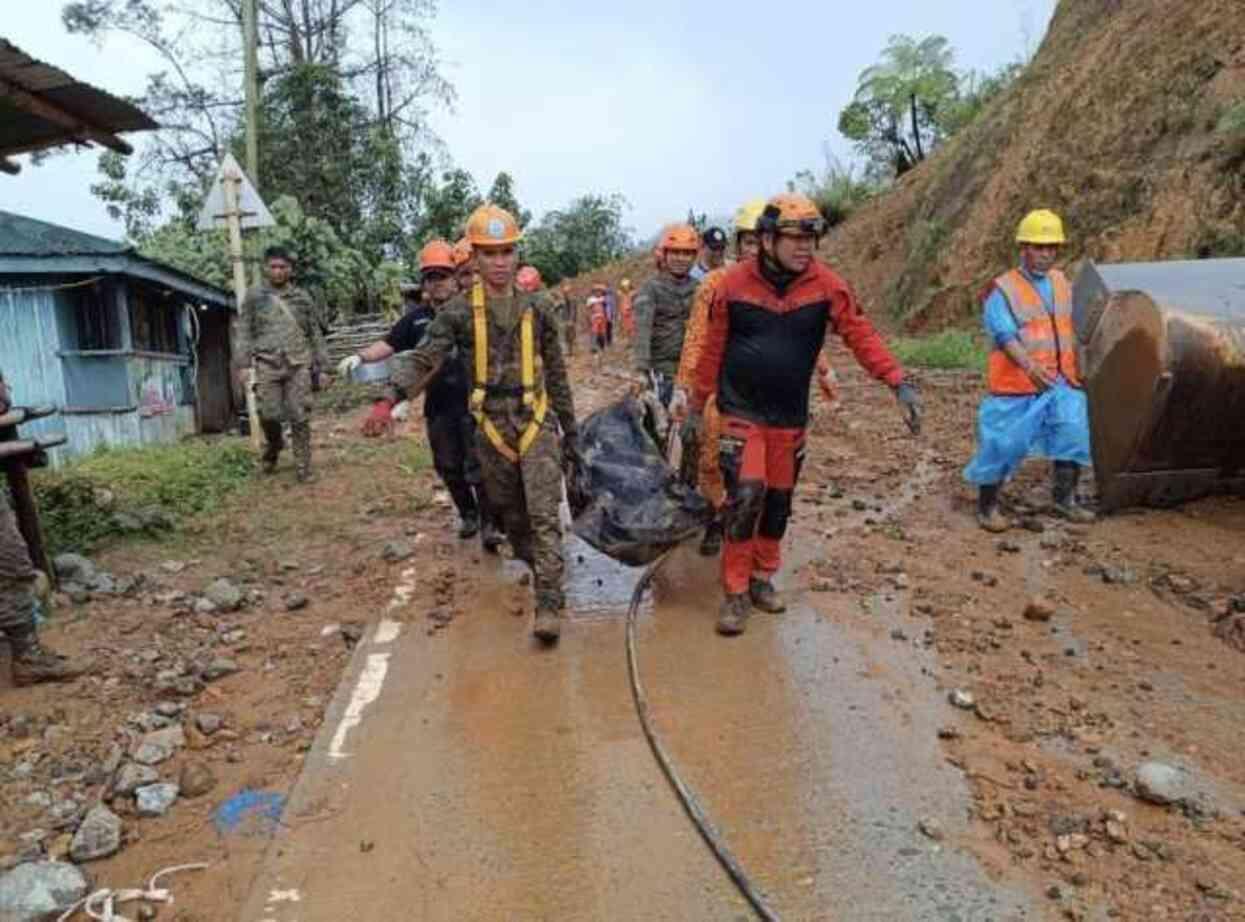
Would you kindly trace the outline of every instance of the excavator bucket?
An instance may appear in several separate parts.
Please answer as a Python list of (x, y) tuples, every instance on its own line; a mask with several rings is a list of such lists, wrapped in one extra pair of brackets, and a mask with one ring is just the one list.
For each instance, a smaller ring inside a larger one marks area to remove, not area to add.
[(1085, 261), (1074, 285), (1074, 316), (1089, 407), (1093, 459), (1102, 511), (1140, 505), (1168, 506), (1217, 492), (1245, 492), (1245, 259), (1099, 265)]

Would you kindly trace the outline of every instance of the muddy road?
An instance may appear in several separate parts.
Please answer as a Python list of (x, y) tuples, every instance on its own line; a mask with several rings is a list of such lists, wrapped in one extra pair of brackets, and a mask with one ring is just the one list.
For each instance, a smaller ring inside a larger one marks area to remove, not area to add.
[[(640, 666), (658, 732), (742, 864), (783, 919), (1245, 919), (1245, 766), (1239, 758), (1245, 666), (1233, 601), (1245, 588), (1245, 503), (1224, 498), (1072, 529), (1045, 515), (1046, 471), (1033, 464), (1008, 492), (1021, 526), (1001, 538), (978, 531), (959, 471), (969, 454), (979, 382), (971, 375), (922, 375), (929, 417), (923, 438), (908, 438), (889, 393), (835, 354), (844, 388), (840, 409), (818, 408), (781, 584), (793, 604), (785, 616), (756, 615), (743, 638), (717, 638), (715, 564), (681, 548), (663, 570), (639, 615)], [(634, 714), (624, 652), (625, 607), (638, 574), (571, 544), (571, 617), (555, 651), (532, 643), (523, 569), (455, 541), (432, 474), (411, 464), (408, 440), (359, 446), (355, 414), (319, 424), (327, 475), (311, 492), (278, 487), (275, 512), (258, 486), (199, 538), (203, 570), (238, 572), (246, 556), (271, 599), (225, 621), (247, 632), (246, 649), (229, 651), (243, 668), (188, 704), (184, 721), (207, 709), (225, 713), (228, 738), (196, 739), (162, 771), (193, 757), (218, 773), (217, 789), (156, 819), (126, 816), (127, 845), (118, 856), (87, 866), (101, 884), (126, 885), (168, 863), (208, 859), (211, 869), (177, 884), (177, 904), (160, 918), (286, 922), (337, 919), (746, 919), (754, 916), (698, 837), (651, 756)], [(111, 737), (108, 710), (151, 708), (160, 696), (121, 675), (107, 700), (94, 679), (55, 692), (5, 691), (14, 712)], [(188, 621), (142, 607), (119, 614), (96, 602), (48, 632), (53, 642), (84, 651), (123, 647), (127, 636), (177, 637)], [(288, 795), (279, 825), (251, 836), (221, 830), (213, 811), (243, 787)], [(1151, 760), (1176, 768), (1181, 787), (1171, 805), (1143, 801), (1134, 787), (1137, 768)], [(23, 804), (31, 779), (6, 785), (5, 832), (15, 846), (38, 819)], [(141, 546), (115, 551), (115, 568), (153, 566), (169, 549)], [(311, 595), (308, 611), (282, 612), (273, 576)], [(610, 398), (579, 368), (581, 414)], [(13, 756), (46, 745), (6, 734), (0, 741)], [(1048, 604), (1048, 621), (1024, 617), (1034, 597)], [(188, 622), (223, 635), (201, 615)]]

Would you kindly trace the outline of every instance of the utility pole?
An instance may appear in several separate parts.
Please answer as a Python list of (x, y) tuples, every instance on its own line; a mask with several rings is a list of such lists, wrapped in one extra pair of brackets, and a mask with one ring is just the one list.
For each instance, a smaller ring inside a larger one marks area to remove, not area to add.
[[(228, 229), (236, 303), (240, 316), (242, 303), (246, 293), (247, 285), (243, 252), (241, 194), (242, 176), (226, 168), (222, 175), (225, 209), (224, 216)], [(246, 403), (250, 427), (250, 440), (253, 448), (259, 450), (261, 446), (261, 434), (254, 385), (255, 370), (253, 364), (248, 372), (244, 387)]]
[(246, 143), (246, 168), (250, 179), (258, 192), (259, 187), (258, 121), (258, 23), (257, 0), (242, 0), (245, 73)]

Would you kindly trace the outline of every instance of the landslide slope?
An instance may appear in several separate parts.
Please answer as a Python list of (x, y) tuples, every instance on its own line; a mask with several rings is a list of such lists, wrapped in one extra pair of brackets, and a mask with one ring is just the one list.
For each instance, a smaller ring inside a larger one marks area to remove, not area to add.
[(887, 193), (870, 202), (834, 233), (827, 247), (831, 261), (852, 281), (876, 316), (888, 314), (913, 330), (936, 330), (975, 318), (974, 293), (1014, 259), (1011, 240), (1017, 220), (1030, 208), (1052, 207), (1064, 216), (1071, 239), (1067, 262), (1086, 255), (1100, 262), (1245, 255), (1245, 127), (1229, 131), (1224, 124), (1245, 113), (1245, 2), (1241, 0), (1061, 0), (1041, 47), (1024, 74), (971, 125)]

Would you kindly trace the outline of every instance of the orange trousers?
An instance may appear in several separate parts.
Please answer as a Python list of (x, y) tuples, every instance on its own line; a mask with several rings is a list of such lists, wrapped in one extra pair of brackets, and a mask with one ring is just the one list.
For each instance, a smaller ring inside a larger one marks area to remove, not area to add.
[(725, 498), (725, 491), (719, 454), (722, 428), (722, 418), (718, 410), (715, 396), (711, 396), (705, 406), (704, 414), (703, 443), (699, 453), (697, 476), (697, 489), (713, 506), (716, 510), (722, 510)]
[(751, 577), (769, 580), (781, 567), (781, 545), (791, 513), (793, 492), (799, 476), (805, 454), (805, 429), (768, 427), (736, 417), (723, 416), (719, 448), (720, 467), (726, 493), (723, 515), (725, 542), (722, 557), (722, 582), (727, 595), (747, 592)]

